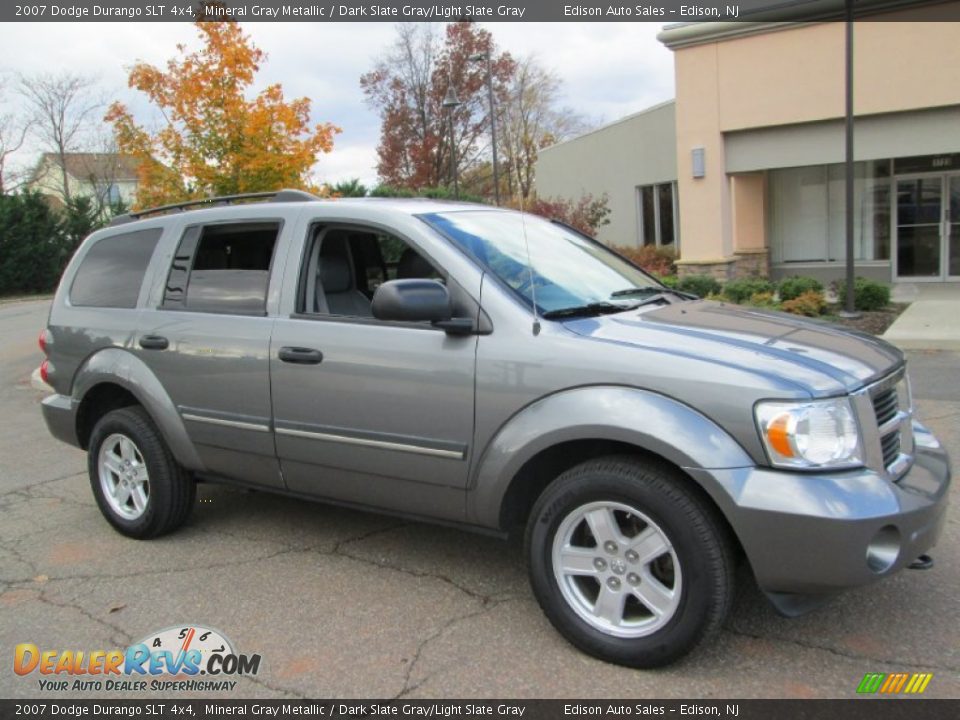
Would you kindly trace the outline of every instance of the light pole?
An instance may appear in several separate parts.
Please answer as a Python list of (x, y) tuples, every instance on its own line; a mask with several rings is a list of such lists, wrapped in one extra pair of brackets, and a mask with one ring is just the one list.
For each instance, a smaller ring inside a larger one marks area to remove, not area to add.
[(839, 313), (841, 317), (854, 318), (860, 315), (855, 309), (854, 213), (854, 65), (853, 43), (854, 39), (854, 0), (846, 0), (845, 13), (845, 186), (845, 246), (846, 250), (845, 267), (846, 286), (843, 301), (843, 310)]
[(493, 175), (495, 203), (498, 207), (500, 204), (500, 195), (497, 142), (495, 105), (492, 80), (492, 72), (490, 51), (483, 53), (479, 53), (469, 57), (469, 60), (474, 62), (486, 60), (486, 82), (488, 93), (490, 120)]
[(462, 104), (458, 98), (453, 83), (452, 74), (449, 74), (450, 81), (442, 105), (448, 112), (451, 160), (451, 173), (453, 180), (455, 199), (459, 199), (458, 177), (453, 117), (453, 113), (455, 109)]

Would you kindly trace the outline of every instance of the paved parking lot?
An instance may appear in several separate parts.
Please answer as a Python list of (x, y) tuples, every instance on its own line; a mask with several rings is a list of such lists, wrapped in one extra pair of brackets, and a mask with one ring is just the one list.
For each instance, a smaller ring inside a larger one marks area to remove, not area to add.
[[(39, 696), (36, 679), (16, 677), (11, 670), (13, 647), (29, 641), (43, 648), (99, 650), (123, 647), (158, 629), (181, 624), (203, 624), (222, 630), (241, 652), (262, 654), (261, 675), (243, 681), (229, 697), (625, 697), (634, 698), (851, 697), (864, 672), (933, 671), (926, 696), (960, 698), (960, 510), (954, 505), (932, 572), (904, 572), (880, 585), (846, 594), (810, 616), (789, 621), (776, 616), (745, 574), (733, 614), (715, 643), (667, 670), (642, 672), (611, 666), (584, 656), (563, 641), (542, 616), (528, 587), (519, 546), (462, 532), (217, 486), (201, 486), (198, 505), (186, 529), (152, 543), (124, 539), (103, 522), (89, 491), (83, 453), (54, 441), (46, 432), (29, 378), (40, 359), (35, 340), (46, 319), (47, 302), (0, 304), (0, 686), (0, 697)], [(960, 353), (913, 351), (910, 358), (919, 414), (957, 456), (960, 452)]]

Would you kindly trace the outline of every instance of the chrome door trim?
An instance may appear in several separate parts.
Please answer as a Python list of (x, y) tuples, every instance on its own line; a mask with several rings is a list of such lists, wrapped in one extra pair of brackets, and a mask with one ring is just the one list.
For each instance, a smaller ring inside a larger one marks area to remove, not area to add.
[(366, 447), (404, 452), (451, 459), (464, 460), (465, 450), (450, 450), (428, 446), (358, 437), (326, 432), (310, 431), (281, 427), (276, 429), (277, 434), (286, 436), (356, 445)]
[(260, 432), (270, 432), (270, 426), (262, 424), (224, 419), (198, 415), (185, 412), (181, 414), (182, 419), (191, 421), (232, 428)]

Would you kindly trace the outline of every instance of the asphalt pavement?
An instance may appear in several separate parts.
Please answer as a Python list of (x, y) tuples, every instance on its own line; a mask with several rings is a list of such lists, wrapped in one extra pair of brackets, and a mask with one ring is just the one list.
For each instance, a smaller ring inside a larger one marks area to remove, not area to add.
[[(201, 485), (196, 509), (186, 528), (159, 540), (141, 542), (120, 537), (101, 517), (89, 491), (84, 453), (51, 439), (39, 413), (40, 392), (31, 386), (30, 375), (41, 359), (35, 340), (46, 319), (47, 301), (0, 304), (0, 697), (130, 697), (124, 693), (41, 692), (35, 674), (21, 678), (11, 670), (15, 644), (31, 641), (42, 649), (105, 650), (124, 647), (163, 627), (200, 624), (221, 630), (241, 653), (260, 653), (263, 665), (257, 677), (245, 677), (223, 697), (354, 698), (762, 698), (851, 697), (866, 672), (933, 672), (925, 697), (960, 697), (960, 525), (956, 497), (931, 571), (905, 571), (874, 586), (845, 593), (810, 615), (790, 620), (777, 616), (743, 571), (732, 615), (715, 641), (673, 667), (656, 671), (635, 671), (595, 661), (572, 648), (548, 624), (530, 592), (519, 545), (448, 529), (221, 486)], [(930, 425), (956, 458), (960, 453), (960, 353), (943, 351), (910, 351), (910, 365), (919, 418)]]

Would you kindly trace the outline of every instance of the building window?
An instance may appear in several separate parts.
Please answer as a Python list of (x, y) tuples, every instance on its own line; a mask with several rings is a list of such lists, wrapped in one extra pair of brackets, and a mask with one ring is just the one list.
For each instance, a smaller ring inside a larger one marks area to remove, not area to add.
[(678, 248), (678, 196), (676, 183), (663, 183), (638, 187), (638, 196), (641, 244), (645, 245), (666, 246)]
[[(845, 260), (845, 169), (843, 163), (772, 170), (769, 174), (770, 233), (773, 263), (836, 262)], [(891, 211), (890, 161), (855, 162), (854, 171), (854, 259), (862, 261), (886, 261), (890, 260)]]

